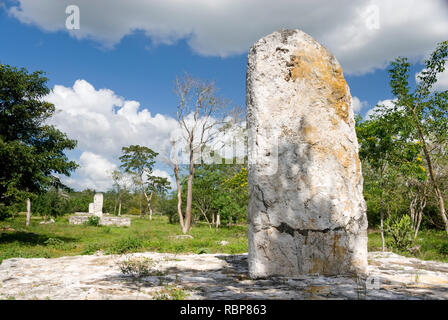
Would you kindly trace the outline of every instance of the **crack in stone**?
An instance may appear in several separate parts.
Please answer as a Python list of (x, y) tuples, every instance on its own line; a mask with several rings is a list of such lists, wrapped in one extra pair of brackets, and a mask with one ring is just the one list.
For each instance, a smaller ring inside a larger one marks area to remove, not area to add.
[(345, 230), (345, 228), (343, 227), (329, 228), (320, 230), (316, 229), (295, 229), (283, 222), (278, 226), (272, 226), (276, 229), (281, 233), (287, 233), (294, 237), (294, 232), (297, 232), (303, 236), (308, 236), (308, 233), (311, 232), (323, 233), (327, 233), (331, 231), (338, 231)]
[(263, 191), (260, 187), (261, 186), (256, 185), (256, 187), (259, 192), (260, 193), (262, 202), (266, 209), (267, 209), (272, 206), (271, 205), (267, 200), (265, 200), (264, 192)]

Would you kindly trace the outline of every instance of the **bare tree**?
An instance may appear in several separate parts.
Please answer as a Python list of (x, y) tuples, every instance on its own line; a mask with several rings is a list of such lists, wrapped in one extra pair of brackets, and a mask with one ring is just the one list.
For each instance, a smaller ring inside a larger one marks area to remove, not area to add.
[[(171, 161), (176, 179), (178, 198), (178, 213), (183, 233), (188, 233), (191, 227), (192, 195), (192, 191), (195, 169), (195, 164), (200, 163), (200, 156), (205, 146), (213, 140), (228, 118), (225, 112), (229, 104), (224, 100), (217, 97), (215, 83), (195, 78), (187, 74), (182, 77), (176, 79), (174, 91), (178, 98), (177, 115), (177, 119), (186, 147), (186, 151), (188, 154), (188, 168), (186, 209), (184, 215), (182, 211), (181, 186), (179, 174), (179, 160)], [(175, 143), (172, 143), (172, 147), (176, 147)]]
[(175, 152), (177, 149), (177, 145), (179, 141), (172, 139), (170, 142), (170, 147), (167, 151), (167, 155), (163, 157), (163, 161), (172, 167), (173, 169), (176, 181), (177, 197), (177, 210), (178, 212), (180, 225), (182, 230), (184, 230), (184, 220), (182, 210), (182, 192), (179, 173), (180, 161)]

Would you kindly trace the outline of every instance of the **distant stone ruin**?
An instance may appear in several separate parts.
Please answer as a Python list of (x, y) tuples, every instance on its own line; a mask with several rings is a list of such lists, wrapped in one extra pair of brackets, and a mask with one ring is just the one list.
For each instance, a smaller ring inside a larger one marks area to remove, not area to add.
[(102, 207), (103, 209), (103, 194), (101, 193), (96, 193), (94, 196), (94, 202), (89, 204), (89, 213), (91, 213), (94, 215), (101, 217), (103, 216)]
[(107, 212), (103, 216), (102, 208), (103, 210), (103, 193), (96, 193), (94, 196), (94, 202), (89, 204), (89, 208), (88, 213), (82, 212), (76, 212), (75, 215), (69, 217), (69, 224), (82, 224), (88, 221), (89, 217), (94, 216), (100, 217), (100, 221), (99, 224), (109, 226), (109, 225), (120, 226), (125, 226), (129, 227), (131, 224), (130, 218), (110, 216)]
[(367, 228), (366, 207), (362, 191), (363, 182), (360, 163), (351, 96), (338, 61), (331, 53), (310, 36), (299, 30), (281, 30), (273, 33), (261, 39), (252, 46), (248, 55), (247, 76), (247, 120), (249, 136), (249, 169), (248, 173), (250, 197), (248, 210), (249, 230), (249, 273), (252, 278), (272, 276), (293, 276), (307, 274), (333, 275), (365, 273), (367, 265)]

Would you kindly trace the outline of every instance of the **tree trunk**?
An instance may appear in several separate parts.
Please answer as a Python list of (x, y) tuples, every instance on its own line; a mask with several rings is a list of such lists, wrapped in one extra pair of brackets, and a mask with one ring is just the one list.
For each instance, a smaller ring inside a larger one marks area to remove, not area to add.
[(31, 203), (30, 198), (27, 198), (26, 202), (27, 210), (26, 222), (26, 226), (29, 226), (30, 225), (31, 213)]
[(425, 158), (427, 162), (429, 174), (438, 203), (439, 207), (439, 213), (444, 223), (444, 227), (446, 232), (447, 239), (448, 237), (448, 220), (446, 214), (445, 206), (443, 197), (438, 186), (436, 178), (433, 169), (432, 160), (430, 156), (422, 130), (420, 126), (420, 123), (417, 115), (415, 109), (412, 110), (414, 118), (420, 140), (421, 138)]
[(207, 211), (204, 211), (201, 207), (200, 210), (206, 221), (210, 229), (211, 229), (212, 226), (211, 225), (207, 217), (206, 212)]
[(178, 164), (174, 164), (174, 171), (176, 180), (177, 190), (177, 199), (178, 201), (177, 206), (179, 218), (180, 225), (182, 230), (184, 230), (184, 222), (182, 210), (182, 192), (180, 182), (179, 173), (179, 169)]
[(192, 191), (194, 175), (195, 168), (194, 165), (194, 150), (193, 145), (194, 137), (193, 133), (190, 134), (189, 149), (189, 154), (190, 152), (189, 159), (189, 174), (187, 184), (187, 202), (186, 207), (185, 224), (183, 230), (184, 234), (189, 232), (191, 223), (191, 219), (192, 199)]
[(140, 218), (144, 217), (143, 216), (142, 204), (141, 197), (142, 199), (142, 195), (140, 192), (139, 197), (139, 202), (140, 214)]
[(220, 224), (220, 215), (218, 212), (216, 219), (216, 230), (217, 232)]
[(149, 220), (152, 220), (152, 216), (153, 212), (151, 205), (151, 201), (153, 193), (151, 191), (151, 193), (148, 200), (146, 201), (148, 201), (149, 215)]
[(118, 197), (115, 201), (114, 208), (114, 215), (116, 214), (117, 204), (121, 197), (119, 188), (118, 187), (118, 191), (117, 193)]
[(143, 189), (143, 193), (144, 195), (146, 200), (147, 206), (149, 213), (149, 220), (152, 220), (152, 213), (151, 200), (153, 193), (151, 192), (152, 193), (148, 196), (146, 192)]
[(418, 211), (417, 218), (417, 226), (416, 224), (414, 235), (414, 239), (416, 239), (418, 234), (422, 219), (422, 216), (424, 207), (422, 207), (421, 210)]
[(382, 248), (383, 253), (385, 251), (385, 247), (384, 230), (384, 219), (383, 202), (383, 193), (381, 190), (380, 201), (380, 224), (381, 230)]
[(426, 182), (424, 186), (423, 192), (422, 195), (418, 187), (415, 196), (410, 191), (410, 213), (412, 221), (412, 225), (414, 230), (414, 239), (416, 239), (418, 235), (419, 229), (421, 225), (422, 217), (425, 206), (426, 208), (427, 196), (427, 187)]
[(447, 237), (448, 239), (448, 220), (446, 214), (445, 206), (443, 197), (437, 185), (435, 185), (434, 188), (435, 193), (438, 200), (438, 202), (440, 210), (440, 214), (443, 221)]
[(118, 216), (121, 216), (121, 210), (122, 202), (121, 197), (119, 201), (118, 212)]
[(185, 223), (183, 231), (184, 234), (189, 232), (191, 223), (191, 218), (192, 198), (192, 188), (193, 184), (194, 166), (191, 170), (192, 165), (190, 165), (190, 171), (187, 184), (187, 199), (186, 210)]

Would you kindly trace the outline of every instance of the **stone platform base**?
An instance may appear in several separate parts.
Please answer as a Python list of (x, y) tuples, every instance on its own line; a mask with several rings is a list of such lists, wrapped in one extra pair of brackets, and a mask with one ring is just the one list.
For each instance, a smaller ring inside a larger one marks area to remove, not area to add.
[[(230, 300), (275, 299), (287, 300), (294, 299), (319, 300), (326, 299), (381, 300), (385, 299), (400, 300), (448, 300), (448, 263), (421, 260), (409, 258), (386, 252), (369, 252), (368, 278), (330, 277), (314, 275), (306, 275), (298, 277), (274, 277), (266, 279), (253, 280), (248, 278), (247, 255), (207, 254), (177, 254), (146, 252), (121, 256), (111, 255), (92, 255), (72, 256), (48, 259), (42, 258), (15, 258), (4, 260), (0, 265), (0, 299), (9, 299), (13, 297), (18, 300), (47, 299), (55, 300), (78, 299), (110, 300), (117, 299), (160, 299), (161, 293), (166, 292), (168, 284), (189, 294), (185, 299)], [(116, 262), (137, 257), (151, 259), (150, 275), (137, 279), (123, 274)]]
[[(100, 220), (99, 224), (105, 226), (130, 227), (131, 223), (131, 222), (130, 218), (119, 217), (113, 216), (104, 216), (100, 218)], [(88, 215), (84, 214), (82, 215), (78, 215), (70, 216), (69, 219), (69, 223), (72, 224), (82, 224), (88, 221), (89, 217), (94, 216), (92, 215)]]

